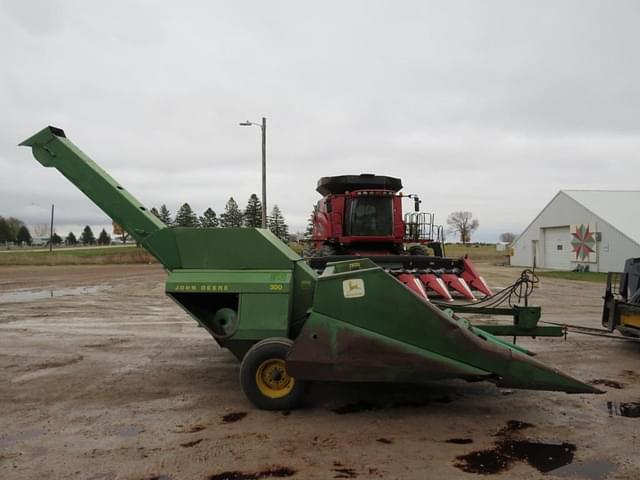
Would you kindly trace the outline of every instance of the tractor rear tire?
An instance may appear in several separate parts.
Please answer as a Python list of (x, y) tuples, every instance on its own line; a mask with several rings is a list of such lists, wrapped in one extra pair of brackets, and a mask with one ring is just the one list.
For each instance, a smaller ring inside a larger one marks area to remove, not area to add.
[(242, 389), (249, 400), (258, 408), (265, 410), (291, 410), (299, 408), (303, 403), (309, 383), (297, 380), (286, 373), (286, 357), (294, 341), (287, 338), (274, 337), (263, 340), (257, 343), (245, 354), (240, 367), (240, 381)]

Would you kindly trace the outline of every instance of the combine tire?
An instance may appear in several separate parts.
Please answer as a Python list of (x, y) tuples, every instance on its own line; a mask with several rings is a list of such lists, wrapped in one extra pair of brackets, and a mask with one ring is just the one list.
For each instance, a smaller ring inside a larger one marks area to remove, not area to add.
[(266, 410), (292, 410), (300, 407), (304, 399), (308, 383), (297, 380), (286, 373), (286, 356), (293, 343), (289, 338), (268, 338), (257, 343), (247, 352), (242, 361), (240, 369), (240, 380), (241, 386), (246, 396), (256, 407)]

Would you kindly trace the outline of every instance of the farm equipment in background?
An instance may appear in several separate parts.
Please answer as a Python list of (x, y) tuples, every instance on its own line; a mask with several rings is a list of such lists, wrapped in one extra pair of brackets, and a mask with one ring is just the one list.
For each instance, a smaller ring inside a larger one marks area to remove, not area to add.
[[(521, 347), (498, 338), (482, 327), (475, 326), (449, 309), (440, 309), (413, 293), (380, 267), (366, 258), (328, 263), (320, 276), (298, 255), (268, 230), (255, 228), (183, 228), (166, 226), (67, 138), (62, 129), (47, 127), (20, 144), (32, 148), (33, 155), (43, 166), (56, 168), (158, 260), (167, 270), (166, 293), (223, 347), (229, 349), (240, 361), (240, 383), (248, 399), (259, 408), (288, 410), (300, 406), (310, 381), (421, 383), (450, 378), (491, 382), (502, 387), (562, 391), (570, 393), (601, 393), (598, 389), (551, 368), (532, 358), (532, 353)], [(536, 335), (538, 310), (523, 306), (523, 325), (506, 325), (502, 335)]]
[(624, 273), (608, 272), (607, 283), (605, 292), (602, 325), (610, 331), (617, 330), (624, 335), (630, 337), (640, 337), (640, 258), (630, 258), (625, 262)]
[[(486, 296), (492, 296), (492, 291), (467, 257), (457, 258), (445, 258), (443, 229), (441, 225), (436, 225), (433, 213), (420, 212), (420, 200), (417, 194), (401, 194), (402, 183), (400, 178), (367, 174), (324, 177), (318, 181), (317, 190), (323, 197), (314, 209), (312, 235), (303, 254), (312, 267), (320, 272), (331, 262), (345, 260), (357, 260), (365, 256), (394, 276), (415, 293), (427, 300), (430, 293), (447, 301), (453, 301), (452, 292), (469, 300), (476, 300), (473, 289)], [(414, 211), (403, 214), (402, 202), (403, 198), (413, 199)], [(425, 255), (425, 249), (430, 249), (433, 255)]]

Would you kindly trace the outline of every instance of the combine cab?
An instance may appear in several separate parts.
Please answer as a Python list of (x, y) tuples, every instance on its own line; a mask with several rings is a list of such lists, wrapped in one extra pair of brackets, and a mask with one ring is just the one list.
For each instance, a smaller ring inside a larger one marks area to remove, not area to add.
[[(475, 301), (474, 290), (485, 296), (493, 295), (491, 290), (468, 258), (448, 258), (444, 256), (443, 227), (435, 224), (433, 214), (419, 211), (420, 201), (417, 195), (400, 193), (403, 185), (400, 178), (368, 174), (324, 177), (318, 181), (317, 191), (324, 196), (318, 203), (314, 213), (312, 239), (304, 254), (313, 268), (322, 272), (328, 262), (366, 257), (393, 275), (414, 292), (427, 300), (430, 294), (451, 302), (455, 294)], [(413, 199), (414, 211), (403, 215), (402, 198)], [(432, 255), (425, 254), (428, 249)]]

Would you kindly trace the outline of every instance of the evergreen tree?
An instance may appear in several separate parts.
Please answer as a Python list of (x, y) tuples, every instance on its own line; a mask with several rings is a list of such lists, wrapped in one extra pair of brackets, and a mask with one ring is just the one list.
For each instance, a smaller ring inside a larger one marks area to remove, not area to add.
[(199, 223), (198, 218), (188, 203), (184, 203), (180, 208), (176, 214), (175, 221), (175, 225), (182, 227), (198, 227)]
[(96, 243), (96, 240), (94, 235), (90, 226), (86, 225), (82, 233), (80, 238), (80, 242), (84, 245), (92, 245)]
[(214, 228), (219, 226), (219, 221), (215, 212), (212, 208), (208, 208), (199, 219), (200, 227), (205, 228)]
[(160, 215), (160, 214), (156, 208), (154, 207), (153, 207), (148, 211), (151, 213), (159, 219), (161, 218)]
[(65, 239), (65, 244), (69, 246), (73, 246), (77, 245), (78, 241), (76, 237), (73, 232), (69, 232), (69, 233)]
[(16, 239), (18, 243), (18, 244), (23, 245), (21, 244), (31, 245), (32, 241), (32, 237), (30, 233), (28, 228), (24, 225), (22, 225), (19, 230)]
[(100, 245), (110, 245), (111, 243), (111, 238), (104, 228), (103, 228), (99, 235), (97, 242)]
[(312, 211), (309, 217), (308, 223), (304, 234), (304, 238), (307, 239), (311, 239), (312, 237), (315, 217), (317, 213), (318, 209), (317, 204), (314, 204), (313, 207)]
[(161, 205), (159, 214), (158, 218), (164, 223), (168, 226), (171, 226), (173, 223), (170, 212), (167, 208), (165, 204), (164, 204), (162, 205)]
[(256, 194), (251, 194), (244, 212), (243, 217), (245, 227), (254, 227), (259, 228), (262, 224), (262, 205)]
[(21, 220), (13, 217), (9, 217), (5, 219), (9, 229), (10, 235), (9, 241), (16, 242), (17, 240), (18, 233), (20, 229), (24, 224)]
[(54, 232), (51, 238), (51, 240), (52, 244), (56, 246), (61, 244), (63, 240), (62, 239), (58, 234)]
[(288, 227), (282, 214), (278, 206), (274, 205), (268, 220), (268, 227), (271, 232), (283, 241), (288, 243)]
[(243, 221), (243, 215), (233, 197), (230, 198), (225, 207), (225, 213), (221, 214), (220, 218), (220, 222), (221, 226), (226, 228), (233, 227), (242, 227)]
[(0, 243), (3, 243), (11, 241), (11, 232), (8, 224), (6, 220), (6, 219), (1, 216), (0, 217)]

